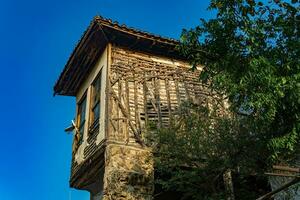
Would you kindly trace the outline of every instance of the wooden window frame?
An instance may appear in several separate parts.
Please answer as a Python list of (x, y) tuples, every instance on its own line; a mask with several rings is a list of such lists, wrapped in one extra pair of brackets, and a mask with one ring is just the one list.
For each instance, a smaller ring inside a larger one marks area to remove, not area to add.
[[(78, 142), (76, 149), (76, 151), (81, 143), (82, 143), (85, 131), (85, 124), (87, 120), (86, 121), (87, 104), (87, 92), (84, 93), (84, 94), (78, 102), (77, 105), (76, 123), (76, 125), (78, 129), (78, 133), (77, 133), (79, 137)], [(82, 115), (81, 108), (81, 107), (84, 101), (85, 101), (84, 109), (85, 109), (83, 118), (84, 117), (83, 121), (81, 121), (82, 118), (81, 113)], [(83, 131), (82, 132), (80, 131), (83, 127)]]
[[(91, 85), (90, 99), (89, 118), (89, 133), (92, 134), (97, 127), (99, 127), (101, 111), (100, 105), (101, 107), (101, 101), (102, 81), (102, 72), (103, 66), (93, 81)], [(95, 102), (95, 83), (96, 85), (98, 80), (99, 81), (99, 85), (98, 92), (99, 92), (98, 97)], [(98, 109), (99, 107), (98, 115), (99, 115), (97, 119), (95, 119), (94, 112), (95, 114), (94, 109), (98, 108), (96, 107), (99, 106)]]

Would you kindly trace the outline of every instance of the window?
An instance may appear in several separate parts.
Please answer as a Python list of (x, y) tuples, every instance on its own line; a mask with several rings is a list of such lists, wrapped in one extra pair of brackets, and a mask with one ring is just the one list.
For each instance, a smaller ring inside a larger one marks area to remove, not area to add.
[(79, 133), (76, 134), (79, 134), (78, 137), (77, 141), (78, 139), (77, 145), (81, 144), (84, 132), (85, 119), (86, 111), (86, 95), (84, 95), (78, 104), (77, 121), (77, 125)]
[(100, 111), (100, 103), (101, 85), (101, 79), (102, 69), (99, 74), (96, 78), (92, 84), (91, 89), (91, 98), (90, 115), (90, 128), (96, 127), (99, 123)]

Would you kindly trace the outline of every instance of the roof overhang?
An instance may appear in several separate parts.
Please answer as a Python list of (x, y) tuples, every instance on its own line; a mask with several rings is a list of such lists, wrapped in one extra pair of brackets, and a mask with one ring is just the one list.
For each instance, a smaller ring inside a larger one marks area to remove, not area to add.
[(180, 43), (176, 40), (167, 38), (130, 28), (129, 28), (124, 25), (120, 25), (116, 22), (99, 17), (95, 17), (77, 45), (70, 57), (54, 87), (54, 94), (70, 96), (75, 96), (80, 86), (101, 55), (108, 43), (127, 48), (135, 51), (144, 52), (160, 56), (181, 60), (185, 60), (174, 47)]

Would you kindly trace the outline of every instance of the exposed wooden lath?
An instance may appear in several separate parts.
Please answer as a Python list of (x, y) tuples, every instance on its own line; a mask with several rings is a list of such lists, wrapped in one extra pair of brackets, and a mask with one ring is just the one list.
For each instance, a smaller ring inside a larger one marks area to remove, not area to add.
[(200, 83), (198, 79), (200, 71), (198, 70), (192, 72), (186, 63), (170, 63), (170, 59), (165, 63), (163, 59), (159, 60), (152, 56), (145, 54), (137, 53), (129, 49), (125, 49), (117, 46), (112, 46), (112, 62), (110, 68), (110, 93), (108, 105), (110, 107), (109, 118), (109, 132), (108, 139), (134, 145), (138, 143), (143, 145), (143, 134), (147, 126), (151, 123), (163, 128), (170, 124), (170, 119), (176, 117), (177, 108), (185, 101), (189, 101), (198, 104), (206, 104), (214, 100), (213, 94), (209, 92), (207, 86)]

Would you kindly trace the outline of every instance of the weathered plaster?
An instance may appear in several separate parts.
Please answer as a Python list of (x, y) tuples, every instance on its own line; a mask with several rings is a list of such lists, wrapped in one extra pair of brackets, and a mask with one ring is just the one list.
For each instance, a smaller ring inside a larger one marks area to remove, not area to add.
[(76, 96), (76, 102), (78, 103), (85, 94), (87, 95), (86, 104), (86, 108), (85, 118), (86, 120), (84, 129), (84, 133), (81, 144), (78, 148), (77, 152), (75, 154), (75, 161), (79, 164), (83, 162), (84, 160), (84, 149), (89, 145), (87, 141), (88, 135), (89, 122), (90, 110), (88, 109), (90, 104), (90, 100), (91, 86), (92, 83), (99, 73), (102, 68), (101, 81), (101, 90), (100, 111), (100, 119), (99, 123), (100, 125), (99, 132), (97, 135), (97, 139), (96, 144), (98, 145), (104, 138), (105, 133), (104, 132), (104, 127), (105, 103), (105, 93), (106, 81), (107, 59), (107, 54), (108, 48), (106, 48), (103, 52), (96, 64), (94, 68), (91, 71), (86, 79), (83, 83), (78, 92)]

